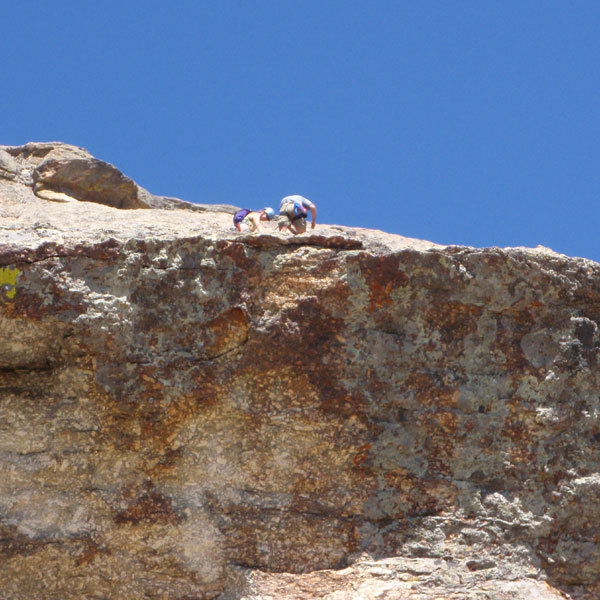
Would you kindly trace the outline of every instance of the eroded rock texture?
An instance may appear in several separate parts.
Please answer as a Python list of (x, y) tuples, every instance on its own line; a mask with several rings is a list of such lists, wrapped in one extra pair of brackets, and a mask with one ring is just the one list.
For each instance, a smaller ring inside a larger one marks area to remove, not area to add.
[[(148, 209), (124, 210), (124, 189), (142, 189), (119, 173), (103, 181), (117, 181), (114, 198), (106, 188), (106, 202), (85, 191), (98, 183), (86, 151), (55, 143), (0, 150), (0, 340), (0, 595), (5, 599), (155, 598), (172, 600), (231, 599), (543, 599), (597, 597), (600, 568), (600, 472), (599, 381), (600, 265), (543, 250), (446, 247), (371, 231), (325, 226), (298, 237), (279, 234), (274, 226), (260, 236), (240, 235), (231, 227), (231, 208), (192, 207), (173, 199), (144, 203)], [(31, 165), (31, 156), (48, 149), (61, 156), (43, 168)], [(52, 186), (58, 197), (39, 192)]]

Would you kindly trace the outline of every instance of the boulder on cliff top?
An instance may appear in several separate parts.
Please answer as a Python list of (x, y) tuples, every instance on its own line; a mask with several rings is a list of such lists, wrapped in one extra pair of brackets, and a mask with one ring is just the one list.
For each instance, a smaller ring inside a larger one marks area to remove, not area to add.
[(93, 157), (88, 151), (82, 148), (59, 142), (30, 143), (20, 146), (0, 146), (0, 177), (30, 185), (38, 198), (60, 202), (68, 202), (73, 200), (93, 202), (120, 209), (160, 208), (164, 209), (213, 210), (231, 211), (231, 207), (221, 206), (196, 205), (173, 198), (153, 195), (141, 187), (111, 164)]

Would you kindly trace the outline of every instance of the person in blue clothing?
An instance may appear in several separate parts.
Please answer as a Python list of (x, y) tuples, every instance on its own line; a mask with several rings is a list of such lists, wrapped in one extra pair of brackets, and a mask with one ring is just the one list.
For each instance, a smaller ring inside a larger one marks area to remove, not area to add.
[(233, 217), (233, 223), (237, 230), (241, 232), (247, 230), (253, 232), (257, 232), (261, 230), (260, 221), (270, 221), (275, 215), (274, 210), (270, 207), (266, 207), (258, 211), (254, 211), (246, 208), (238, 210)]
[(292, 195), (282, 198), (280, 205), (280, 215), (284, 217), (284, 221), (278, 225), (280, 230), (290, 229), (295, 234), (305, 233), (307, 226), (307, 217), (309, 210), (312, 218), (311, 228), (314, 229), (316, 225), (316, 216), (317, 212), (316, 205), (305, 197), (298, 195)]

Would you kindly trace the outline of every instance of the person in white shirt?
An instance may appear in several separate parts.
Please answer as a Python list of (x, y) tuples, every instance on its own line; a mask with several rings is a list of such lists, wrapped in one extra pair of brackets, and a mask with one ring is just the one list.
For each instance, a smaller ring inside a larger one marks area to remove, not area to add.
[(292, 233), (296, 234), (305, 233), (307, 226), (307, 220), (308, 210), (311, 214), (311, 228), (314, 229), (316, 225), (316, 216), (317, 212), (316, 205), (305, 197), (298, 195), (292, 195), (282, 198), (280, 205), (280, 215), (284, 217), (283, 222), (279, 224), (279, 229), (284, 230), (289, 228)]

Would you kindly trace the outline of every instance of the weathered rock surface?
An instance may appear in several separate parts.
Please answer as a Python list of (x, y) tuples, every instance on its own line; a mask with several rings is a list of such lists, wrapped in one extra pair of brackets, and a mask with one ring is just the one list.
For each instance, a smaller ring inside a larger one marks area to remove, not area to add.
[(4, 600), (89, 598), (379, 600), (600, 598), (600, 377), (598, 371), (600, 307), (600, 265), (545, 250), (447, 247), (372, 231), (324, 225), (297, 238), (278, 233), (274, 225), (262, 235), (239, 235), (231, 225), (232, 207), (213, 207), (151, 196), (113, 167), (63, 143), (0, 148), (0, 594)]

